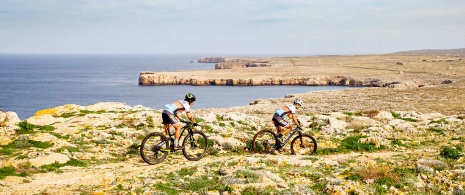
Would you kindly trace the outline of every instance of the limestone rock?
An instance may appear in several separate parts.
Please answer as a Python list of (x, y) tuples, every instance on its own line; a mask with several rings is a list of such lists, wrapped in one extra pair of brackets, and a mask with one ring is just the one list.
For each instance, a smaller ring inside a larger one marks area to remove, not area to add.
[(45, 165), (52, 164), (56, 162), (60, 163), (58, 164), (63, 164), (70, 160), (71, 159), (67, 156), (63, 154), (55, 153), (51, 153), (51, 154), (40, 156), (37, 157), (29, 160), (30, 161), (32, 166), (39, 167)]

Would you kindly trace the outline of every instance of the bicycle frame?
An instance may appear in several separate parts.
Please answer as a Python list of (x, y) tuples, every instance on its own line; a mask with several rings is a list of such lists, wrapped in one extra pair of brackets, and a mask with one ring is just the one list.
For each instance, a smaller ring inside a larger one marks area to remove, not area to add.
[[(191, 122), (183, 121), (182, 122), (186, 123), (186, 125), (182, 127), (180, 131), (181, 131), (180, 135), (179, 140), (181, 140), (181, 138), (186, 131), (187, 129), (187, 135), (192, 135), (192, 124)], [(174, 145), (169, 141), (169, 143), (170, 149), (163, 149), (160, 151), (165, 152), (174, 152), (175, 150), (173, 149)], [(168, 135), (167, 140), (168, 140), (175, 139), (173, 138), (174, 134), (169, 133), (169, 131), (168, 130)]]
[(297, 131), (298, 135), (301, 135), (302, 133), (300, 130), (302, 129), (297, 127), (295, 128), (290, 132), (289, 136), (287, 136), (287, 137), (280, 145), (282, 148), (286, 143), (287, 145), (287, 143), (293, 136)]

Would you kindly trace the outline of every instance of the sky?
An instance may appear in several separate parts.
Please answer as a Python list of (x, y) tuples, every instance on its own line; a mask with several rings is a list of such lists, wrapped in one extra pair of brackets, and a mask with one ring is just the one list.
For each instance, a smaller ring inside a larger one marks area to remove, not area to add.
[(150, 54), (181, 53), (251, 54), (368, 54), (427, 49), (446, 49), (465, 48), (465, 0), (440, 1), (436, 0), (318, 0), (135, 0), (0, 0), (0, 53), (146, 53)]

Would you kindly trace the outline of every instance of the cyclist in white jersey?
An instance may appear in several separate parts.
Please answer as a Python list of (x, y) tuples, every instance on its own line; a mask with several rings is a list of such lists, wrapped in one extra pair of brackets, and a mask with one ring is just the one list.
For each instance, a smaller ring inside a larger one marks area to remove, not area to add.
[[(296, 117), (296, 109), (300, 108), (301, 107), (303, 103), (300, 99), (296, 99), (293, 104), (288, 104), (276, 110), (276, 111), (272, 119), (277, 131), (279, 140), (281, 141), (282, 137), (291, 131), (292, 129), (291, 125), (285, 120), (287, 117), (291, 118), (294, 123), (299, 127), (301, 126)], [(280, 128), (286, 128), (286, 130), (282, 132)]]
[(175, 133), (174, 149), (179, 150), (183, 148), (178, 144), (180, 135), (180, 131), (181, 127), (178, 123), (178, 120), (182, 120), (180, 116), (181, 111), (182, 112), (186, 112), (187, 117), (191, 122), (195, 123), (194, 119), (190, 112), (190, 108), (196, 100), (196, 97), (191, 93), (187, 93), (184, 100), (181, 100), (165, 105), (164, 110), (162, 113), (162, 118), (164, 126), (164, 129), (166, 136), (169, 132), (169, 128), (171, 124), (176, 130)]

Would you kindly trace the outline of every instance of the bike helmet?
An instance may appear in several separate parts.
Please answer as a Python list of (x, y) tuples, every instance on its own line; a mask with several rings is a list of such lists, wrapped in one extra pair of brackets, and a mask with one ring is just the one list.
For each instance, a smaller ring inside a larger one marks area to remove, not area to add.
[(187, 93), (185, 96), (185, 99), (183, 100), (188, 101), (196, 101), (196, 99), (195, 95), (191, 93)]
[(303, 101), (299, 99), (296, 99), (294, 102), (294, 104), (297, 104), (301, 106), (303, 105)]

